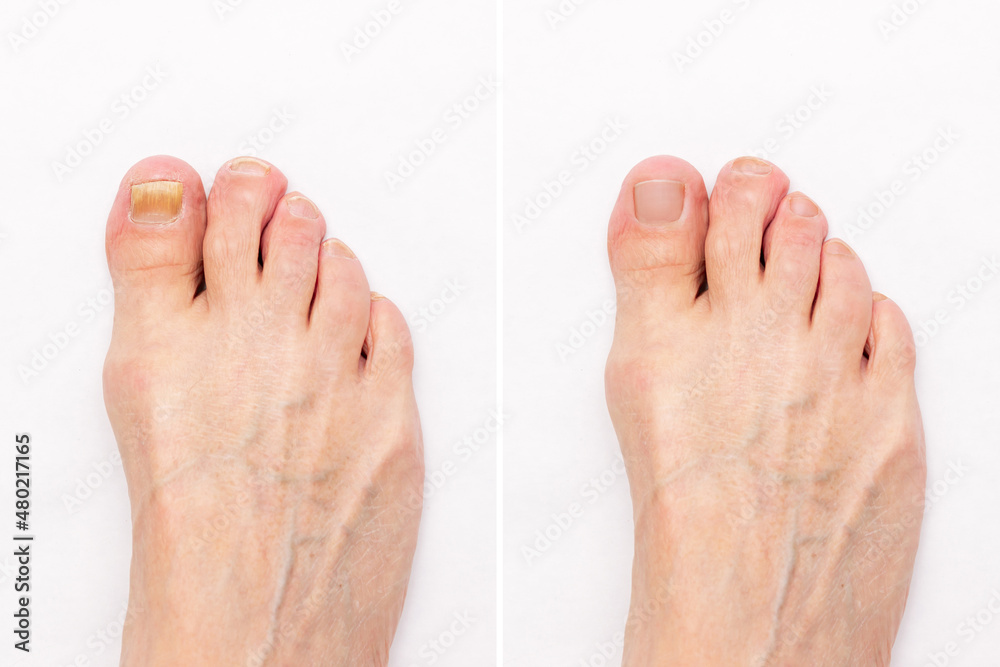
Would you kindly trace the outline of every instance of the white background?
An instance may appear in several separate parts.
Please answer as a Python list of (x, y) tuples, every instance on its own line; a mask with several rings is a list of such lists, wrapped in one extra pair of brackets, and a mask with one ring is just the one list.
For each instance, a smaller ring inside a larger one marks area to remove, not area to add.
[[(585, 325), (614, 293), (605, 251), (606, 222), (626, 172), (638, 161), (655, 153), (680, 155), (701, 170), (710, 189), (725, 161), (760, 148), (772, 137), (780, 146), (767, 155), (826, 210), (833, 235), (850, 240), (868, 266), (874, 287), (898, 300), (916, 328), (943, 309), (949, 320), (921, 346), (918, 383), (928, 443), (929, 483), (944, 492), (928, 511), (910, 599), (893, 665), (922, 667), (951, 641), (960, 651), (947, 664), (980, 667), (1000, 660), (1000, 617), (966, 641), (958, 626), (984, 608), (1000, 585), (1000, 455), (998, 447), (1000, 275), (960, 310), (948, 294), (977, 275), (984, 257), (1000, 258), (1000, 217), (997, 212), (1000, 94), (997, 84), (1000, 47), (995, 39), (1000, 7), (989, 0), (907, 3), (919, 8), (900, 29), (884, 39), (878, 22), (891, 16), (893, 1), (863, 0), (818, 3), (789, 0), (682, 2), (588, 0), (553, 29), (545, 12), (559, 3), (507, 0), (505, 11), (505, 412), (505, 664), (518, 667), (575, 667), (618, 663), (620, 650), (604, 663), (600, 648), (622, 631), (627, 611), (632, 547), (631, 509), (625, 478), (612, 473), (618, 449), (603, 399), (603, 367), (614, 325)], [(573, 502), (581, 504), (584, 515), (530, 565), (521, 550)], [(571, 169), (575, 183), (520, 233), (514, 220), (554, 175)], [(932, 145), (939, 128), (952, 128), (960, 138), (918, 181), (903, 174), (906, 162)], [(849, 235), (859, 211), (898, 178), (907, 190), (869, 229)], [(573, 162), (579, 147), (598, 136), (608, 119), (620, 119), (628, 128), (583, 172)], [(727, 8), (734, 20), (681, 72), (673, 57)], [(777, 123), (809, 100), (812, 87), (825, 87), (833, 95), (790, 136)], [(561, 359), (557, 345), (569, 344), (574, 330), (592, 334), (576, 353)], [(944, 482), (949, 462), (961, 462), (968, 470), (951, 486)], [(603, 475), (612, 483), (602, 492), (588, 481)]]
[[(960, 651), (947, 664), (979, 667), (1000, 656), (1000, 618), (969, 637), (959, 625), (985, 608), (1000, 583), (1000, 461), (998, 432), (1000, 283), (993, 279), (962, 307), (948, 298), (1000, 250), (1000, 222), (996, 213), (1000, 49), (995, 39), (1000, 10), (989, 1), (906, 3), (917, 11), (888, 36), (878, 26), (894, 11), (892, 0), (805, 3), (782, 0), (698, 3), (586, 0), (554, 26), (548, 13), (560, 3), (506, 0), (504, 11), (504, 359), (505, 395), (504, 664), (519, 667), (615, 664), (600, 653), (624, 628), (630, 572), (631, 515), (625, 478), (615, 472), (618, 449), (604, 406), (602, 370), (613, 327), (597, 314), (614, 295), (605, 255), (605, 225), (622, 178), (635, 161), (659, 152), (680, 155), (702, 170), (709, 188), (725, 160), (762, 149), (826, 209), (833, 234), (848, 239), (864, 258), (875, 287), (897, 299), (923, 336), (918, 382), (927, 433), (931, 506), (894, 664), (921, 667), (953, 641)], [(34, 654), (18, 663), (8, 646), (0, 647), (0, 664), (116, 665), (116, 624), (126, 603), (129, 527), (124, 478), (117, 464), (72, 514), (64, 504), (116, 451), (101, 398), (100, 369), (110, 333), (109, 283), (103, 255), (103, 223), (119, 180), (129, 165), (148, 154), (171, 153), (190, 161), (209, 183), (218, 166), (262, 137), (277, 109), (294, 119), (259, 151), (323, 208), (331, 229), (361, 256), (374, 288), (391, 296), (413, 321), (429, 474), (452, 460), (458, 471), (427, 503), (413, 580), (393, 655), (394, 667), (429, 665), (428, 643), (448, 630), (452, 614), (469, 611), (477, 622), (434, 665), (494, 665), (494, 439), (471, 461), (459, 460), (452, 446), (490, 424), (495, 400), (495, 98), (487, 99), (401, 187), (391, 192), (383, 175), (440, 125), (449, 106), (468, 97), (495, 68), (495, 6), (487, 1), (402, 0), (403, 11), (350, 63), (340, 49), (388, 0), (329, 7), (320, 3), (246, 0), (221, 15), (214, 0), (185, 0), (154, 7), (123, 1), (66, 5), (17, 50), (9, 41), (40, 8), (40, 3), (15, 0), (0, 15), (0, 130), (0, 265), (3, 287), (0, 433), (34, 436)], [(522, 550), (573, 502), (582, 504), (585, 515), (529, 565)], [(516, 228), (514, 218), (563, 169), (571, 171), (574, 183), (526, 227)], [(107, 116), (114, 130), (61, 181), (52, 168)], [(22, 381), (17, 370), (71, 323), (80, 331), (36, 376)], [(905, 169), (944, 128), (959, 138), (917, 181)], [(866, 230), (857, 226), (859, 208), (869, 207), (897, 179), (907, 190)], [(115, 104), (158, 65), (167, 76), (125, 117)], [(434, 306), (450, 280), (462, 284), (461, 295), (426, 327), (416, 325), (420, 309)], [(12, 611), (11, 556), (0, 555), (0, 614)], [(624, 128), (593, 160), (578, 152), (609, 125)], [(681, 68), (674, 57), (700, 36), (703, 50)], [(707, 30), (725, 9), (732, 19), (716, 37)], [(12, 473), (0, 474), (0, 498), (12, 498)], [(801, 110), (816, 88), (827, 91), (818, 109)], [(944, 481), (951, 462), (967, 469), (954, 485)], [(802, 120), (791, 134), (785, 116), (798, 112)], [(948, 320), (935, 330), (928, 324), (940, 310)]]
[[(348, 61), (341, 49), (389, 0), (341, 3), (246, 0), (220, 15), (215, 0), (185, 0), (160, 3), (66, 1), (28, 43), (15, 50), (8, 37), (41, 9), (37, 1), (6, 1), (0, 20), (0, 68), (2, 150), (0, 154), (2, 317), (0, 492), (0, 664), (63, 667), (71, 664), (116, 665), (120, 641), (115, 637), (126, 600), (130, 547), (128, 503), (121, 466), (114, 464), (73, 514), (63, 504), (99, 467), (107, 468), (116, 448), (103, 406), (100, 371), (110, 335), (109, 279), (104, 256), (104, 224), (118, 183), (129, 166), (147, 155), (166, 153), (188, 160), (209, 183), (223, 161), (250, 150), (248, 136), (271, 140), (257, 153), (283, 170), (291, 185), (316, 200), (328, 219), (329, 233), (345, 240), (364, 262), (372, 288), (391, 296), (411, 320), (417, 351), (416, 389), (422, 416), (429, 473), (452, 459), (457, 471), (427, 502), (411, 587), (393, 653), (393, 667), (460, 666), (492, 664), (495, 653), (495, 446), (492, 432), (478, 455), (466, 461), (454, 454), (453, 445), (488, 425), (496, 400), (496, 196), (496, 95), (491, 93), (461, 125), (448, 124), (443, 116), (495, 72), (495, 5), (481, 0), (401, 2), (401, 10), (361, 54)], [(13, 435), (24, 430), (34, 436), (32, 530), (37, 536), (33, 566), (34, 652), (22, 663), (12, 648)], [(403, 185), (391, 192), (384, 175), (438, 126), (448, 138)], [(73, 322), (80, 331), (38, 374), (23, 382), (16, 369)], [(114, 129), (61, 181), (52, 167), (107, 117)], [(147, 67), (159, 67), (166, 77), (124, 116), (119, 97), (142, 83)], [(442, 656), (427, 644), (449, 631), (455, 613), (468, 613), (475, 622)], [(278, 134), (267, 135), (276, 111), (294, 117)], [(459, 295), (443, 308), (436, 301), (455, 282)], [(417, 327), (421, 307), (438, 312), (434, 321)], [(105, 302), (90, 318), (86, 301)]]

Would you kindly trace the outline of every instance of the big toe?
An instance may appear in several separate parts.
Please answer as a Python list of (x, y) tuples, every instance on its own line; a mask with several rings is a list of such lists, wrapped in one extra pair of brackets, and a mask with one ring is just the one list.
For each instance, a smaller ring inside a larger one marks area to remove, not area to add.
[(692, 165), (678, 158), (662, 156), (645, 160), (632, 169), (626, 178), (610, 221), (608, 239), (610, 261), (617, 288), (619, 311), (645, 305), (682, 307), (691, 305), (697, 297), (704, 278), (704, 250), (708, 219), (708, 197), (702, 177)]
[(177, 308), (190, 305), (202, 280), (202, 250), (206, 221), (206, 199), (201, 179), (193, 168), (181, 160), (166, 155), (143, 159), (128, 171), (122, 181), (108, 220), (106, 232), (106, 247), (109, 267), (116, 293), (116, 310), (120, 313), (129, 309), (151, 309), (159, 314), (165, 308)]

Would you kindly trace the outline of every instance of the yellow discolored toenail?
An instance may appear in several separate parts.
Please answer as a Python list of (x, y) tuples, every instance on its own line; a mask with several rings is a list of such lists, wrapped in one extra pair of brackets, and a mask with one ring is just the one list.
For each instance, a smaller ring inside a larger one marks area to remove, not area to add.
[(356, 255), (352, 252), (348, 246), (338, 239), (329, 239), (322, 244), (322, 247), (325, 253), (331, 256), (352, 259), (356, 259)]
[(660, 224), (671, 223), (679, 220), (683, 213), (685, 197), (685, 185), (681, 182), (666, 180), (651, 180), (635, 184), (634, 191), (636, 218), (641, 222), (652, 224)]
[(377, 292), (372, 292), (370, 293), (370, 297), (371, 301), (377, 301), (386, 300), (385, 296)]
[(733, 162), (732, 167), (733, 171), (748, 175), (766, 175), (771, 173), (772, 169), (771, 165), (765, 161), (749, 157), (744, 157), (738, 159)]
[(165, 224), (173, 222), (180, 217), (183, 206), (183, 183), (176, 181), (152, 181), (133, 185), (131, 191), (130, 217), (133, 222), (143, 224)]
[(873, 301), (878, 302), (888, 300), (888, 297), (887, 297), (883, 294), (879, 292), (873, 292)]
[(233, 160), (230, 164), (230, 170), (235, 172), (253, 175), (265, 175), (269, 173), (270, 169), (270, 165), (258, 159), (250, 157), (241, 157)]

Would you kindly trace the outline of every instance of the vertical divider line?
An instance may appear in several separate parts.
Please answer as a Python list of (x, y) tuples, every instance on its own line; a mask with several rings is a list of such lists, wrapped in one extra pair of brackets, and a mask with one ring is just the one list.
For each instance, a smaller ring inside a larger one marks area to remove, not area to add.
[(496, 667), (502, 667), (504, 659), (504, 560), (503, 556), (504, 540), (504, 447), (505, 416), (504, 409), (504, 226), (504, 98), (504, 0), (496, 0), (496, 54), (497, 98), (496, 135), (496, 314), (496, 393), (497, 413), (500, 417), (496, 440), (496, 637)]

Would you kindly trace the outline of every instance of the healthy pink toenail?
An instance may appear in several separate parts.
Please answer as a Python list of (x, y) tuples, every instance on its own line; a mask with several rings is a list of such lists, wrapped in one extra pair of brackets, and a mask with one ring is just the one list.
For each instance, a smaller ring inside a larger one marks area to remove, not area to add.
[(131, 190), (130, 218), (134, 223), (147, 224), (165, 224), (173, 222), (181, 215), (183, 204), (183, 183), (175, 181), (154, 181), (133, 185)]
[(771, 173), (772, 169), (771, 165), (764, 161), (754, 158), (744, 157), (734, 161), (732, 165), (732, 169), (737, 172), (748, 175), (766, 175)]
[(795, 215), (803, 217), (813, 217), (818, 215), (820, 211), (817, 205), (810, 199), (803, 195), (795, 195), (790, 200), (790, 209)]
[(652, 180), (635, 184), (634, 193), (636, 216), (640, 222), (651, 224), (665, 224), (674, 222), (680, 219), (684, 209), (685, 195), (685, 185), (681, 182), (665, 180)]
[(356, 259), (356, 255), (352, 252), (348, 246), (338, 239), (329, 239), (322, 244), (323, 251), (331, 256), (352, 259)]
[(257, 159), (249, 157), (242, 157), (233, 160), (230, 164), (230, 170), (240, 173), (256, 175), (265, 175), (269, 173), (271, 167), (266, 163)]
[(319, 216), (319, 212), (316, 206), (307, 198), (300, 196), (294, 196), (287, 199), (286, 203), (291, 214), (296, 217), (312, 219), (317, 219)]

